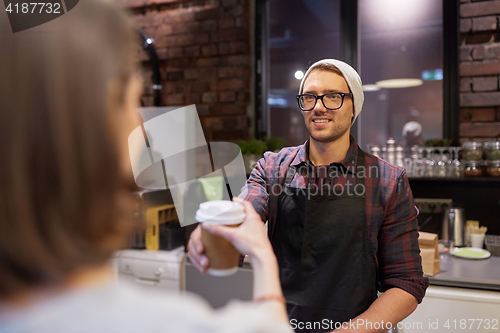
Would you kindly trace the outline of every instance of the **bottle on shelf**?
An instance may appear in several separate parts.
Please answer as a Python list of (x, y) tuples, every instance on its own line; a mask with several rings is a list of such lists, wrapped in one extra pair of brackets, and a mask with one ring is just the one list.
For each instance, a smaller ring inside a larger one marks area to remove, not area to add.
[(397, 164), (396, 163), (396, 156), (395, 145), (395, 141), (393, 138), (389, 138), (386, 143), (387, 143), (387, 162), (388, 162), (393, 165)]

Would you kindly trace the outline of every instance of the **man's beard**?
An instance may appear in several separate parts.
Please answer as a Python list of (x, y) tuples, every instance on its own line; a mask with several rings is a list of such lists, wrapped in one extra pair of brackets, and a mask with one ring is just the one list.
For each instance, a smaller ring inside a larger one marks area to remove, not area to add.
[(309, 129), (308, 130), (309, 134), (313, 140), (324, 143), (333, 142), (344, 136), (346, 132), (350, 129), (350, 124), (344, 128), (343, 127), (343, 126), (339, 124), (339, 125), (332, 130), (327, 136), (321, 135), (313, 135)]

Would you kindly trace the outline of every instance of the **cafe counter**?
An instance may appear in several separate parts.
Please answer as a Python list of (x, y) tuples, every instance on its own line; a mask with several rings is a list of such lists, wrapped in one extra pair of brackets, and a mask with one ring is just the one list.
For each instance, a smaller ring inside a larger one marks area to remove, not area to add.
[(450, 256), (440, 262), (440, 272), (429, 278), (431, 285), (468, 288), (497, 291), (500, 291), (500, 257), (491, 257), (487, 259), (477, 260), (469, 260)]
[(481, 260), (471, 260), (452, 257), (448, 257), (440, 262), (441, 272), (429, 278), (430, 285), (422, 302), (412, 314), (398, 325), (397, 333), (428, 332), (491, 332), (500, 331), (500, 257), (492, 257)]

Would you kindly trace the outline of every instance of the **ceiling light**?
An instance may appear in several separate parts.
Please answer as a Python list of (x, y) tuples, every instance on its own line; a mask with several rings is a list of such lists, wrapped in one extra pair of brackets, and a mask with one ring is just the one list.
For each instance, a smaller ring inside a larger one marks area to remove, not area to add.
[(381, 88), (375, 84), (367, 84), (362, 86), (362, 90), (366, 92), (379, 91)]
[(300, 71), (296, 71), (295, 73), (295, 77), (297, 80), (301, 80), (303, 78), (304, 74), (304, 72), (299, 70)]
[(375, 83), (378, 87), (383, 88), (403, 88), (414, 87), (419, 86), (423, 84), (423, 81), (421, 79), (407, 78), (402, 78), (400, 79), (391, 79), (378, 81)]

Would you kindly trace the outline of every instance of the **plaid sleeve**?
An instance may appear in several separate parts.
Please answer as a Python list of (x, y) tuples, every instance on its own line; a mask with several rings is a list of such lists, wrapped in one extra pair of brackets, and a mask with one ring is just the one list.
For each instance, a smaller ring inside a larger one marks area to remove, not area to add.
[[(266, 189), (266, 176), (265, 172), (266, 158), (266, 154), (264, 154), (264, 158), (260, 159), (247, 180), (245, 186), (241, 189), (241, 193), (238, 197), (251, 203), (258, 214), (260, 215), (263, 222), (267, 221), (268, 211), (268, 205), (269, 197), (268, 193)], [(242, 267), (244, 260), (244, 256), (240, 256), (239, 262), (239, 266)]]
[(411, 294), (421, 303), (429, 283), (428, 279), (423, 277), (423, 273), (421, 263), (420, 251), (418, 243), (418, 229), (417, 218), (418, 212), (414, 204), (413, 198), (406, 173), (403, 170), (396, 180), (397, 184), (395, 189), (388, 199), (387, 207), (385, 215), (385, 219), (378, 235), (379, 247), (378, 256), (380, 271), (379, 279), (381, 284), (381, 290), (385, 291), (391, 288), (396, 287), (401, 289)]
[(261, 217), (262, 221), (267, 221), (268, 213), (268, 207), (269, 195), (266, 188), (267, 181), (266, 172), (266, 159), (269, 153), (265, 153), (263, 158), (260, 159), (255, 167), (252, 171), (245, 185), (242, 189), (239, 198), (243, 199), (250, 202), (253, 206), (256, 211)]

